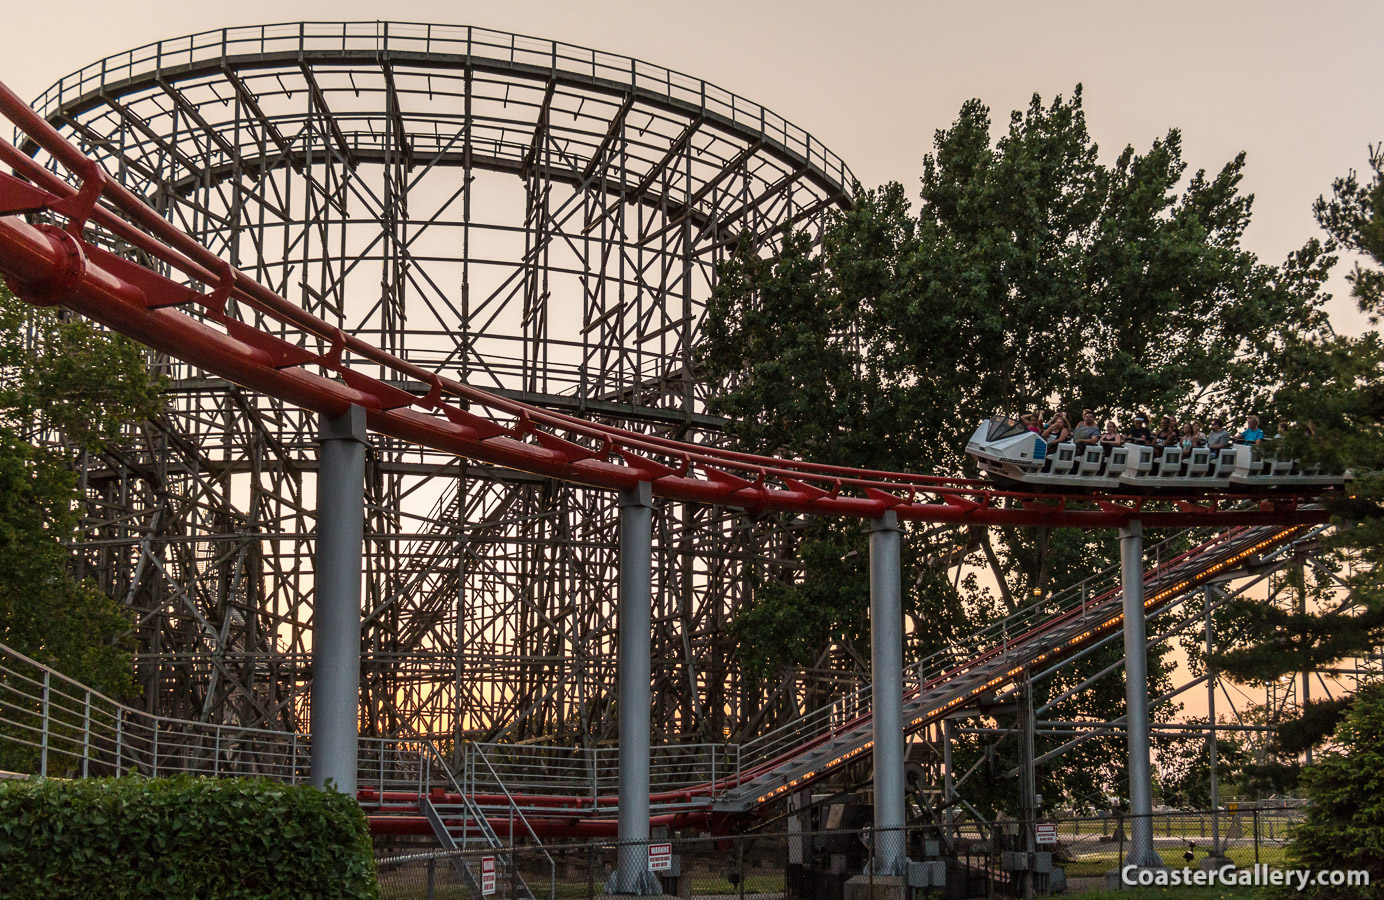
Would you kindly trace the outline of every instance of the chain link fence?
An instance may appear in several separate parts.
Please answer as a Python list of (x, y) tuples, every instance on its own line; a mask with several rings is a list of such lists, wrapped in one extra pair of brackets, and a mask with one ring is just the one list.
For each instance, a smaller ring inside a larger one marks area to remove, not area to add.
[[(735, 836), (655, 839), (649, 843), (649, 857), (665, 895), (713, 900), (844, 900), (850, 880), (859, 878), (868, 892), (880, 884), (893, 884), (915, 897), (963, 898), (1083, 893), (1112, 887), (1131, 850), (1132, 820), (1127, 814), (1053, 815), (1030, 823), (1002, 819), (989, 823), (970, 820), (906, 828), (905, 844), (909, 867), (891, 882), (873, 868), (872, 851), (878, 837), (868, 826), (868, 806), (837, 804), (778, 821), (772, 829)], [(602, 897), (616, 864), (618, 846), (614, 841), (574, 842), (463, 851), (403, 853), (378, 859), (382, 900), (481, 900), (485, 897), (525, 900)], [(1285, 845), (1304, 812), (1302, 805), (1287, 803), (1232, 803), (1218, 811), (1167, 811), (1151, 816), (1154, 849), (1170, 868), (1287, 867)]]

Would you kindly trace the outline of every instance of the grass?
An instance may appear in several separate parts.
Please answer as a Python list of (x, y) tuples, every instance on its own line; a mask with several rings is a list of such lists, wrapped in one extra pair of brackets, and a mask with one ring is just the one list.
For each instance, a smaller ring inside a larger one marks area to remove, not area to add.
[[(1211, 817), (1204, 815), (1190, 815), (1154, 816), (1151, 821), (1155, 837), (1209, 838)], [(1100, 835), (1109, 834), (1114, 827), (1115, 819), (1093, 819), (1076, 822), (1060, 821), (1058, 831), (1059, 837)], [(1259, 832), (1261, 837), (1269, 837), (1271, 828), (1275, 838), (1282, 836), (1286, 830), (1301, 820), (1302, 816), (1262, 813), (1259, 819)], [(1237, 823), (1246, 837), (1252, 833), (1253, 818), (1250, 813), (1242, 811), (1236, 816), (1224, 812), (1220, 817), (1220, 828), (1223, 836), (1227, 834), (1233, 823)], [(1125, 818), (1124, 825), (1127, 833), (1130, 826), (1129, 820)]]
[[(1069, 878), (1093, 877), (1102, 876), (1116, 867), (1119, 861), (1118, 851), (1078, 854), (1075, 861), (1061, 864)], [(1240, 868), (1248, 868), (1256, 863), (1254, 847), (1227, 847), (1224, 854)], [(1281, 867), (1285, 862), (1283, 848), (1275, 846), (1260, 846), (1258, 862)], [(1158, 852), (1166, 864), (1174, 868), (1181, 868), (1188, 865), (1183, 857), (1183, 851), (1178, 848), (1159, 848)], [(1205, 854), (1203, 846), (1198, 852), (1192, 868), (1198, 866)], [(1127, 896), (1126, 892), (1121, 892), (1121, 896)]]
[(1218, 886), (1194, 887), (1181, 886), (1173, 888), (1133, 887), (1117, 891), (1104, 890), (1084, 892), (1080, 894), (1081, 900), (1166, 900), (1174, 896), (1179, 900), (1253, 900), (1260, 896), (1258, 888), (1247, 886)]

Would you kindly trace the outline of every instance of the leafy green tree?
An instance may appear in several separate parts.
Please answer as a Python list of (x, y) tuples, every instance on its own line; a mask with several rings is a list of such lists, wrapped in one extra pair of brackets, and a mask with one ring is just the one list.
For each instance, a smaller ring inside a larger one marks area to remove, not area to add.
[[(35, 309), (16, 299), (0, 284), (0, 642), (91, 686), (117, 694), (133, 689), (129, 652), (131, 622), (115, 600), (103, 594), (91, 580), (77, 580), (70, 573), (70, 554), (64, 543), (79, 536), (82, 500), (71, 465), (75, 453), (97, 452), (120, 435), (123, 425), (152, 417), (157, 412), (160, 383), (150, 376), (138, 345), (50, 309)], [(54, 446), (54, 435), (64, 443)]]
[(1308, 887), (1309, 896), (1320, 898), (1384, 898), (1384, 780), (1379, 773), (1384, 772), (1384, 688), (1376, 685), (1362, 689), (1333, 737), (1334, 748), (1322, 754), (1313, 766), (1304, 770), (1301, 787), (1309, 802), (1305, 820), (1293, 829), (1287, 851), (1294, 866), (1319, 870), (1366, 870), (1369, 874), (1369, 887)]
[(856, 194), (853, 206), (828, 225), (819, 253), (804, 235), (790, 236), (771, 260), (745, 246), (727, 263), (709, 309), (700, 359), (704, 375), (724, 385), (712, 405), (735, 420), (735, 435), (747, 446), (869, 466), (960, 472), (969, 464), (962, 452), (969, 427), (986, 414), (1032, 404), (1081, 403), (1121, 416), (1148, 409), (1202, 412), (1256, 399), (1284, 339), (1322, 323), (1318, 290), (1329, 260), (1314, 241), (1280, 267), (1262, 264), (1240, 245), (1253, 198), (1239, 194), (1243, 154), (1211, 176), (1199, 171), (1178, 191), (1186, 170), (1176, 129), (1141, 155), (1126, 147), (1112, 166), (1101, 165), (1086, 128), (1079, 90), (1044, 107), (1039, 97), (1011, 118), (1007, 134), (991, 144), (989, 111), (978, 100), (966, 103), (952, 128), (938, 132), (925, 162), (920, 206), (913, 212), (899, 183)]
[[(733, 420), (732, 435), (744, 448), (872, 468), (958, 474), (975, 471), (963, 448), (974, 424), (992, 412), (1033, 406), (1090, 407), (1123, 420), (1137, 411), (1205, 414), (1256, 409), (1285, 342), (1322, 325), (1319, 288), (1331, 263), (1321, 243), (1311, 242), (1280, 266), (1264, 264), (1241, 246), (1253, 199), (1240, 193), (1243, 153), (1214, 173), (1188, 174), (1176, 129), (1141, 153), (1128, 146), (1107, 166), (1087, 131), (1079, 86), (1073, 95), (1012, 113), (1006, 133), (992, 141), (990, 111), (977, 100), (966, 103), (952, 127), (938, 131), (924, 163), (920, 200), (915, 209), (899, 183), (856, 192), (851, 207), (828, 222), (819, 246), (805, 234), (787, 234), (771, 256), (743, 244), (725, 264), (709, 307), (697, 363), (705, 379), (720, 386), (710, 406)], [(866, 570), (844, 567), (848, 552), (865, 555), (864, 539), (849, 526), (813, 522), (803, 537), (803, 568), (767, 578), (735, 626), (742, 652), (762, 672), (820, 657), (835, 642), (866, 635)], [(914, 646), (922, 652), (995, 616), (1029, 604), (1107, 565), (1116, 555), (1113, 535), (1024, 529), (976, 529), (965, 541), (995, 573), (995, 594), (974, 581), (955, 585), (933, 574), (907, 602), (915, 621), (943, 623)], [(947, 552), (954, 538), (910, 529), (915, 563)], [(1075, 684), (1107, 663), (1094, 654)]]

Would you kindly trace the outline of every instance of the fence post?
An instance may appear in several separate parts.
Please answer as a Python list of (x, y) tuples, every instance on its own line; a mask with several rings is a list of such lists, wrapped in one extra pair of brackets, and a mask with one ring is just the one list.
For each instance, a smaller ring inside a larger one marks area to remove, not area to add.
[(1259, 810), (1257, 803), (1253, 810), (1253, 822), (1252, 820), (1255, 861), (1256, 867), (1260, 862)]
[(290, 785), (296, 785), (296, 777), (298, 769), (298, 760), (297, 733), (296, 730), (291, 734), (290, 765)]
[(744, 838), (737, 838), (736, 843), (737, 864), (736, 869), (739, 877), (738, 888), (738, 896), (739, 900), (744, 900), (746, 875), (744, 859)]
[(82, 778), (88, 777), (89, 771), (90, 747), (91, 705), (91, 692), (88, 688), (84, 693), (83, 745)]
[(217, 726), (214, 731), (214, 742), (213, 773), (213, 777), (219, 777), (219, 761), (220, 749), (221, 727)]
[(115, 767), (115, 776), (118, 777), (122, 774), (123, 760), (123, 709), (117, 706), (116, 717), (116, 744)]
[(991, 838), (988, 842), (988, 875), (986, 879), (987, 889), (987, 898), (993, 899), (996, 893), (995, 874), (998, 867), (999, 858), (999, 852), (997, 844), (997, 826), (991, 825), (989, 834)]
[(431, 857), (428, 861), (426, 892), (426, 896), (427, 900), (435, 900), (435, 887), (436, 857)]
[(151, 777), (157, 777), (158, 773), (159, 726), (159, 722), (156, 718), (153, 724), (152, 751), (151, 770)]
[(871, 831), (871, 852), (867, 863), (868, 867), (869, 888), (868, 897), (875, 898), (874, 883), (874, 877), (876, 865), (876, 856), (874, 852), (875, 846), (877, 846), (881, 836), (878, 829)]
[(47, 776), (47, 768), (49, 739), (50, 691), (50, 672), (45, 669), (43, 679), (41, 734), (41, 749), (40, 776)]

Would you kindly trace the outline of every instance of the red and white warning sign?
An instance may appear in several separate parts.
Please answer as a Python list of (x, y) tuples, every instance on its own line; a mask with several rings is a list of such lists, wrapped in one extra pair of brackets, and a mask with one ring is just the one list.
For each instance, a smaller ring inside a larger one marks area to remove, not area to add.
[(481, 858), (480, 863), (481, 878), (480, 878), (482, 894), (488, 895), (496, 892), (496, 857), (487, 856)]
[(648, 845), (648, 854), (649, 870), (655, 872), (672, 870), (672, 849), (670, 843), (657, 843)]
[(1057, 844), (1057, 825), (1054, 823), (1036, 823), (1036, 845), (1053, 845)]

